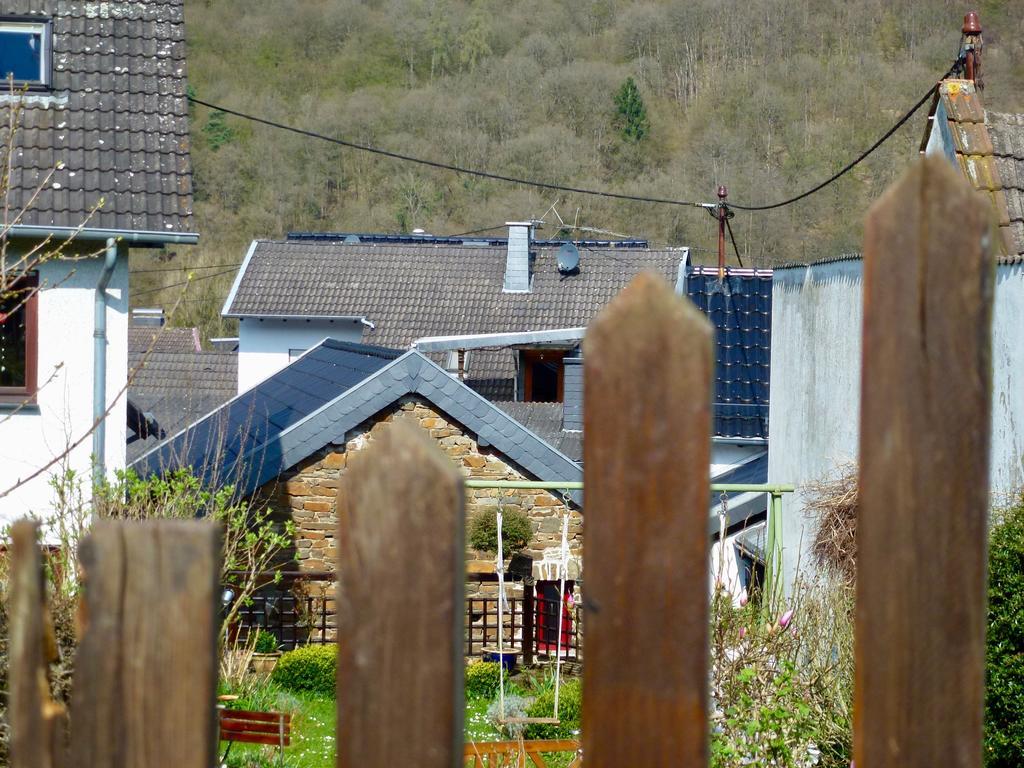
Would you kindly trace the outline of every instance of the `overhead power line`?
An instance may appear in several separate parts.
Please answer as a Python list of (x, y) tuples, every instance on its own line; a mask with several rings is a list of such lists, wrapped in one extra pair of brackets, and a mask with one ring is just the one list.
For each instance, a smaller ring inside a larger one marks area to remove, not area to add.
[[(717, 208), (718, 203), (704, 203), (651, 196), (635, 195), (558, 184), (485, 171), (431, 160), (323, 134), (243, 112), (197, 98), (188, 95), (189, 102), (259, 124), (337, 145), (401, 161), (466, 175), (549, 190), (636, 202), (708, 209)], [(903, 126), (934, 94), (939, 82), (962, 68), (962, 59), (958, 58), (951, 68), (890, 128), (873, 144), (833, 175), (800, 194), (774, 203), (751, 205), (729, 202), (728, 207), (738, 210), (765, 211), (781, 208), (807, 198), (838, 180), (866, 159)]]
[(250, 121), (311, 138), (389, 158), (466, 175), (538, 188), (628, 201), (688, 207), (701, 207), (700, 203), (673, 199), (626, 194), (607, 191), (562, 185), (473, 169), (413, 156), (330, 136), (238, 111), (189, 96), (189, 101), (206, 107)]
[[(932, 97), (938, 87), (937, 81), (904, 115), (873, 144), (854, 159), (830, 177), (800, 194), (790, 198), (773, 203), (758, 205), (747, 205), (730, 202), (728, 206), (737, 210), (756, 211), (765, 211), (780, 208), (802, 200), (810, 196), (836, 181), (857, 166), (875, 151), (893, 135)], [(944, 80), (959, 69), (962, 63), (959, 58), (953, 65), (938, 81)]]
[(168, 272), (190, 271), (234, 267), (238, 267), (242, 264), (238, 263), (205, 265), (185, 265), (173, 267), (128, 270), (130, 274), (143, 274)]
[(224, 270), (224, 271), (195, 278), (191, 278), (178, 282), (141, 291), (136, 292), (132, 294), (133, 298), (169, 289), (196, 283), (203, 280), (207, 280), (233, 273), (234, 269)]

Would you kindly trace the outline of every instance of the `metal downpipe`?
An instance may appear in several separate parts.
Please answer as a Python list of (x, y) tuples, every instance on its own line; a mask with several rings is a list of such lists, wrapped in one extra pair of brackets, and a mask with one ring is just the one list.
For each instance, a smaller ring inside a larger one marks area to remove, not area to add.
[(107, 353), (107, 302), (106, 291), (117, 263), (118, 250), (116, 238), (107, 238), (103, 270), (96, 288), (94, 304), (95, 315), (94, 320), (93, 399), (93, 421), (94, 427), (92, 444), (93, 462), (93, 482), (95, 487), (105, 479), (105, 429)]

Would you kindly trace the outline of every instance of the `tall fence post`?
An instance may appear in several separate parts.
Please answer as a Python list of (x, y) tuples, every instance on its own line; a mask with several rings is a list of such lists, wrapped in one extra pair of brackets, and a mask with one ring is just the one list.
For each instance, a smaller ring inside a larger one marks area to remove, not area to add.
[(534, 660), (535, 634), (535, 585), (530, 579), (524, 579), (523, 588), (523, 598), (522, 641), (523, 661), (524, 667), (530, 667)]
[(994, 284), (991, 213), (986, 202), (941, 158), (918, 161), (873, 207), (865, 223), (864, 315), (856, 629), (855, 763), (868, 768), (978, 768), (982, 763), (986, 554), (991, 375), (990, 326)]
[(220, 537), (214, 524), (199, 521), (99, 522), (94, 527), (79, 551), (83, 577), (83, 628), (76, 653), (70, 723), (72, 765), (84, 768), (208, 768), (215, 763), (216, 747), (215, 697), (217, 673), (216, 652)]
[(583, 717), (584, 754), (588, 768), (675, 768), (707, 765), (708, 612), (708, 467), (710, 463), (712, 328), (704, 316), (654, 274), (643, 273), (615, 298), (589, 328), (585, 342), (585, 440), (584, 444), (586, 575), (584, 592), (585, 649)]
[(10, 679), (9, 718), (11, 729), (11, 768), (56, 768), (65, 764), (66, 715), (63, 706), (51, 700), (47, 678), (47, 666), (56, 652), (55, 640), (47, 609), (40, 546), (38, 539), (38, 524), (23, 519), (12, 526), (12, 590), (10, 610), (10, 653), (7, 661)]
[(463, 672), (465, 552), (463, 542), (464, 514), (464, 481), (455, 467), (420, 428), (399, 419), (376, 435), (371, 445), (351, 459), (338, 499), (340, 555), (338, 683), (338, 768), (389, 768), (414, 765), (420, 768), (456, 768), (463, 754)]

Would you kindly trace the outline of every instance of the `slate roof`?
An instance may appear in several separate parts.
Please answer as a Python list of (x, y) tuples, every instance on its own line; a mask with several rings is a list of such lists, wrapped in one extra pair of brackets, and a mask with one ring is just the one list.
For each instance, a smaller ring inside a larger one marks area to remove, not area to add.
[(128, 396), (131, 406), (137, 413), (136, 419), (129, 414), (129, 430), (144, 417), (147, 428), (140, 437), (137, 429), (129, 437), (126, 459), (130, 462), (158, 444), (165, 438), (176, 433), (204, 416), (234, 397), (237, 391), (237, 353), (222, 351), (162, 351), (154, 349), (142, 360), (140, 355), (129, 355), (129, 368), (140, 366), (129, 385)]
[[(340, 234), (337, 240), (254, 241), (222, 311), (228, 317), (292, 316), (307, 317), (352, 315), (365, 316), (376, 328), (363, 334), (367, 342), (395, 348), (408, 348), (414, 340), (425, 336), (545, 330), (583, 326), (640, 271), (652, 268), (673, 285), (678, 282), (680, 263), (686, 259), (686, 250), (659, 250), (640, 247), (581, 247), (581, 272), (567, 277), (559, 273), (556, 260), (558, 245), (534, 241), (533, 284), (531, 293), (503, 293), (507, 242), (502, 238), (479, 241), (447, 238), (405, 242), (370, 242), (346, 243)], [(467, 362), (466, 383), (492, 399), (513, 400), (514, 358), (510, 350), (473, 350)]]
[(508, 401), (498, 401), (493, 404), (499, 408), (528, 429), (533, 432), (574, 461), (582, 462), (583, 456), (582, 433), (578, 431), (568, 432), (562, 430), (563, 416), (563, 403)]
[(553, 480), (578, 480), (583, 476), (580, 466), (417, 351), (401, 352), (363, 345), (326, 340), (283, 369), (131, 464), (142, 477), (187, 465), (208, 483), (228, 478), (242, 494), (249, 494), (327, 445), (344, 443), (348, 432), (408, 395), (420, 395), (531, 476)]
[(686, 293), (708, 317), (715, 328), (716, 339), (715, 350), (714, 415), (713, 434), (721, 437), (768, 438), (772, 288), (772, 270), (727, 269), (723, 281), (719, 281), (717, 267), (688, 267), (686, 278)]
[(973, 81), (951, 78), (941, 82), (929, 115), (929, 123), (921, 147), (921, 151), (939, 151), (957, 165), (968, 180), (989, 202), (996, 214), (1000, 233), (998, 247), (1000, 256), (1011, 257), (1024, 253), (1024, 115), (987, 113)]
[(21, 224), (77, 228), (102, 197), (106, 200), (102, 208), (89, 220), (88, 227), (171, 233), (189, 232), (192, 225), (191, 176), (186, 88), (183, 0), (133, 0), (129, 2), (82, 2), (71, 0), (5, 0), (2, 14), (53, 20), (53, 74), (51, 91), (27, 94), (22, 126), (17, 135), (18, 153), (12, 187), (12, 204), (19, 206), (59, 161), (65, 164), (30, 207)]
[(163, 326), (139, 325), (128, 325), (128, 344), (129, 366), (134, 365), (141, 356), (151, 349), (155, 352), (196, 352), (201, 351), (201, 345), (197, 328), (183, 328)]

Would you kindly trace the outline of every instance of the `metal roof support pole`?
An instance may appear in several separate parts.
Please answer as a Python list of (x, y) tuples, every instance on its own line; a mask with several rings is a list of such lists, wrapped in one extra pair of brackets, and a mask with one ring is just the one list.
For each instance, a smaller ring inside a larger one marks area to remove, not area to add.
[(96, 288), (94, 304), (95, 313), (94, 324), (93, 397), (93, 420), (94, 427), (92, 443), (94, 488), (100, 485), (105, 478), (105, 432), (107, 348), (107, 306), (106, 291), (117, 262), (118, 251), (117, 240), (109, 237), (106, 242), (106, 251), (102, 272)]
[(773, 490), (770, 494), (770, 500), (767, 529), (767, 550), (765, 576), (766, 595), (768, 599), (763, 603), (767, 606), (774, 606), (776, 598), (780, 597), (779, 589), (781, 585), (780, 575), (781, 567), (781, 532), (782, 494)]
[[(580, 481), (552, 481), (484, 480), (466, 479), (465, 486), (469, 488), (539, 489), (544, 490), (584, 490), (584, 483)], [(781, 494), (795, 492), (795, 486), (790, 484), (737, 483), (711, 483), (709, 487), (712, 492), (740, 492), (769, 493), (781, 500)]]

